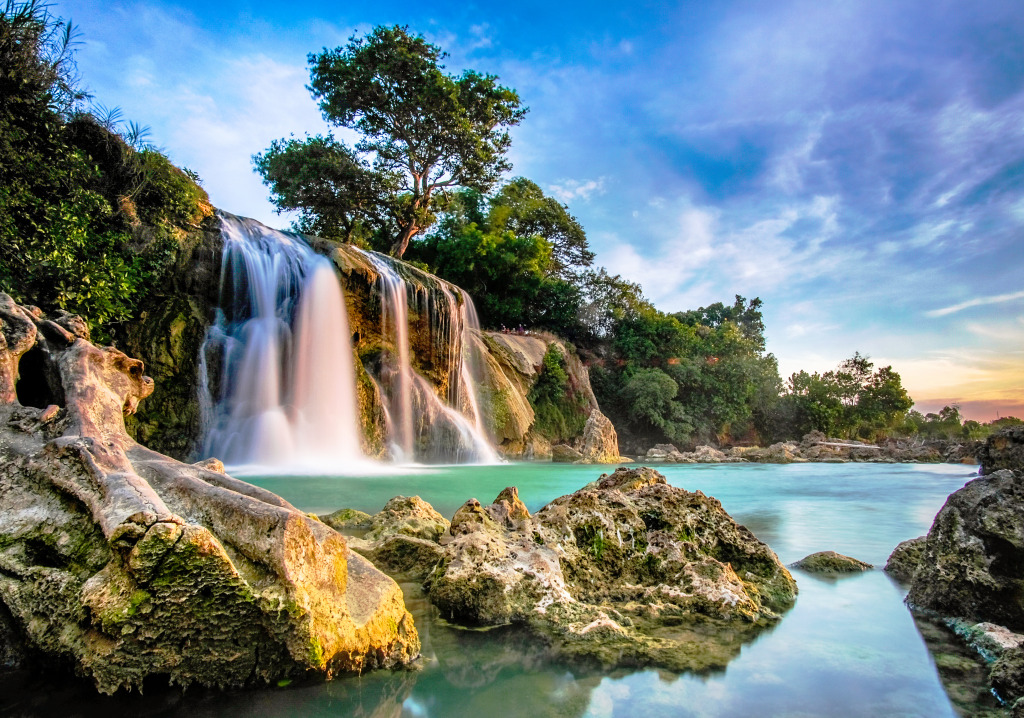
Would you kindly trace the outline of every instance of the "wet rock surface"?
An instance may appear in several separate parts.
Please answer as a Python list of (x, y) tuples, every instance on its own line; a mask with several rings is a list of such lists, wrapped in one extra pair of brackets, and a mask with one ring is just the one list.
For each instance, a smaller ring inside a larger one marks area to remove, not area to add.
[(1024, 649), (1021, 644), (1024, 626), (1024, 466), (1018, 426), (991, 435), (978, 453), (985, 467), (1001, 467), (971, 482), (949, 496), (920, 547), (920, 557), (906, 601), (911, 607), (929, 615), (944, 617), (973, 649), (992, 663), (989, 677), (992, 687), (1013, 709), (1014, 716), (1024, 711)]
[(926, 536), (900, 542), (890, 555), (883, 570), (902, 583), (910, 584), (923, 558), (926, 540)]
[[(139, 445), (126, 434), (124, 421), (155, 388), (141, 363), (117, 350), (92, 346), (70, 321), (48, 321), (30, 310), (12, 311), (10, 299), (0, 293), (3, 367), (16, 367), (39, 381), (32, 391), (47, 400), (45, 408), (22, 406), (8, 391), (0, 409), (0, 658), (6, 666), (33, 664), (72, 666), (104, 692), (141, 687), (147, 676), (162, 675), (172, 683), (227, 687), (299, 676), (322, 676), (406, 663), (417, 655), (419, 642), (397, 584), (348, 548), (343, 536), (273, 494), (225, 475), (217, 465), (185, 465)], [(18, 339), (27, 335), (26, 316), (37, 330), (33, 344)]]
[(950, 496), (936, 517), (925, 543), (923, 558), (911, 585), (908, 601), (912, 606), (932, 610), (941, 615), (980, 621), (990, 621), (1017, 630), (1024, 630), (1024, 576), (1020, 568), (1024, 563), (1024, 475), (1005, 469), (972, 481)]
[(874, 566), (854, 558), (832, 551), (824, 551), (811, 554), (796, 562), (791, 566), (809, 573), (830, 577), (853, 574), (871, 570)]
[[(796, 583), (771, 550), (729, 517), (716, 499), (669, 486), (657, 471), (644, 468), (620, 469), (567, 496), (555, 500), (531, 516), (513, 487), (504, 490), (490, 506), (473, 499), (458, 509), (436, 549), (416, 571), (423, 578), (426, 594), (445, 620), (468, 626), (523, 625), (549, 644), (557, 654), (605, 666), (659, 665), (674, 670), (696, 670), (725, 666), (744, 643), (775, 622), (795, 601)], [(386, 540), (363, 546), (368, 555), (385, 550)]]

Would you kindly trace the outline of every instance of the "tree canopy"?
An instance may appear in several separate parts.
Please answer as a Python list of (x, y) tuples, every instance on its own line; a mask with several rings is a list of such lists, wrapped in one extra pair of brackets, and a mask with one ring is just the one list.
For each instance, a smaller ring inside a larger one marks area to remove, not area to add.
[(444, 72), (444, 51), (402, 26), (378, 27), (364, 37), (353, 36), (345, 46), (308, 55), (311, 72), (310, 90), (327, 122), (358, 131), (362, 137), (353, 149), (331, 136), (276, 141), (267, 151), (254, 157), (256, 167), (272, 190), (277, 208), (301, 210), (300, 227), (338, 238), (351, 239), (357, 224), (389, 238), (389, 252), (398, 258), (404, 254), (411, 239), (429, 228), (450, 199), (450, 191), (464, 187), (487, 193), (510, 166), (505, 156), (511, 142), (507, 129), (519, 123), (526, 112), (514, 91), (498, 84), (496, 76), (467, 70), (457, 77)]

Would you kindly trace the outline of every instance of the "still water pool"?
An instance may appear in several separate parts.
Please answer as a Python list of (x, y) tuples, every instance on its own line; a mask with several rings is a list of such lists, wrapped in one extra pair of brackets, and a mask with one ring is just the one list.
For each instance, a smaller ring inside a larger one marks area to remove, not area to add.
[[(395, 716), (445, 718), (453, 716), (957, 716), (932, 657), (903, 600), (906, 592), (879, 569), (839, 580), (823, 580), (798, 571), (799, 599), (778, 625), (746, 644), (724, 670), (700, 675), (641, 670), (599, 673), (549, 661), (541, 645), (519, 630), (466, 631), (453, 628), (436, 618), (413, 586), (404, 586), (424, 644), (421, 670), (396, 673), (379, 672), (316, 685), (231, 693), (197, 692), (148, 694), (144, 702), (148, 715), (215, 716)], [(671, 484), (717, 497), (732, 516), (769, 544), (786, 564), (819, 550), (835, 550), (881, 567), (898, 542), (924, 534), (947, 495), (976, 476), (977, 467), (957, 465), (818, 464), (742, 465), (683, 465), (659, 467)], [(345, 506), (375, 513), (393, 495), (419, 495), (448, 517), (470, 496), (489, 504), (503, 487), (514, 485), (531, 512), (598, 477), (601, 467), (539, 464), (436, 467), (368, 477), (250, 477), (246, 479), (284, 497), (302, 510), (324, 514)], [(0, 715), (115, 715), (136, 712), (142, 704), (136, 697), (99, 700), (77, 685), (47, 686), (40, 678), (21, 677), (0, 682)], [(986, 713), (996, 705), (981, 692), (981, 702), (958, 700), (960, 711)]]

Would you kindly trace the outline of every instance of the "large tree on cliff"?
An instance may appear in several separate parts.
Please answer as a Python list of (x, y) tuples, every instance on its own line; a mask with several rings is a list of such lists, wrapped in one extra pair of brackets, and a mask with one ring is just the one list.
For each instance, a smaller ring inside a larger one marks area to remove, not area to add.
[[(392, 230), (391, 254), (401, 258), (411, 238), (428, 228), (447, 199), (447, 190), (464, 187), (487, 192), (510, 166), (505, 156), (511, 142), (507, 129), (519, 123), (525, 113), (514, 90), (498, 85), (497, 77), (468, 70), (457, 76), (446, 74), (441, 61), (448, 55), (406, 27), (378, 27), (365, 37), (352, 37), (347, 46), (310, 55), (311, 81), (309, 87), (327, 122), (357, 130), (362, 136), (353, 153), (333, 138), (309, 138), (307, 144), (318, 143), (328, 157), (338, 160), (339, 174), (351, 179), (353, 169), (373, 173), (372, 181), (358, 184), (373, 195), (373, 223)], [(277, 206), (304, 210), (305, 218), (337, 215), (337, 205), (347, 208), (346, 219), (362, 211), (344, 196), (351, 183), (341, 182), (333, 198), (320, 193), (302, 198), (294, 191), (291, 206), (280, 193)], [(286, 148), (280, 144), (255, 160), (272, 190), (280, 179), (267, 162), (268, 155), (280, 157)], [(301, 142), (291, 146), (295, 157), (306, 150)], [(359, 158), (368, 158), (364, 167)]]

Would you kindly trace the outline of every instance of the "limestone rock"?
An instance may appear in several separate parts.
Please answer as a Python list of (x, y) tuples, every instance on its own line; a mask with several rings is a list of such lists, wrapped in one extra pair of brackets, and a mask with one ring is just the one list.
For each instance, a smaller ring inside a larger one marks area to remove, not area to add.
[(449, 522), (430, 505), (418, 496), (409, 497), (399, 496), (389, 500), (381, 511), (372, 518), (369, 532), (363, 537), (368, 541), (378, 541), (394, 535), (408, 536), (437, 542), (442, 535), (448, 532)]
[(926, 537), (922, 536), (899, 543), (889, 557), (885, 566), (884, 571), (900, 582), (906, 584), (911, 582), (924, 556)]
[(552, 461), (556, 463), (574, 463), (583, 461), (583, 454), (572, 447), (564, 444), (559, 444), (552, 447)]
[[(794, 602), (796, 583), (771, 550), (728, 516), (715, 499), (669, 486), (662, 475), (649, 468), (616, 470), (571, 495), (556, 499), (531, 517), (523, 516), (517, 521), (505, 520), (507, 497), (487, 507), (472, 499), (457, 511), (451, 523), (452, 540), (444, 548), (444, 558), (427, 579), (428, 596), (447, 619), (472, 625), (523, 623), (555, 641), (563, 655), (583, 657), (608, 665), (661, 665), (680, 670), (722, 665), (740, 648), (724, 635), (751, 637), (750, 630), (772, 623)], [(723, 633), (723, 643), (694, 647), (692, 625), (715, 623), (732, 627)]]
[(927, 537), (920, 567), (914, 577), (907, 600), (912, 606), (934, 610), (943, 616), (958, 617), (974, 621), (991, 621), (1017, 631), (1024, 629), (1024, 580), (1020, 568), (1024, 563), (1024, 474), (1004, 469), (970, 482), (950, 496), (936, 517)]
[(681, 452), (672, 444), (657, 444), (646, 452), (646, 460), (649, 462), (661, 462), (668, 461), (670, 456), (677, 455)]
[(752, 462), (767, 463), (788, 463), (803, 462), (807, 460), (799, 455), (799, 446), (794, 442), (781, 442), (772, 445), (766, 448), (753, 448), (744, 452), (742, 458)]
[[(1011, 704), (1020, 703), (1019, 699), (1024, 699), (1024, 647), (1012, 647), (1004, 651), (997, 661), (993, 664), (990, 674), (990, 681), (993, 687), (1000, 697)], [(1015, 716), (1017, 711), (1016, 704), (1014, 710)]]
[[(97, 348), (84, 339), (73, 321), (50, 322), (26, 312), (2, 319), (8, 360), (12, 355), (9, 326), (31, 315), (37, 331), (32, 360), (46, 365), (33, 375), (60, 383), (42, 387), (62, 404), (57, 413), (7, 402), (0, 404), (0, 633), (5, 640), (4, 663), (18, 662), (17, 646), (43, 661), (72, 665), (104, 692), (141, 686), (147, 676), (166, 675), (174, 683), (227, 687), (291, 677), (332, 674), (406, 663), (418, 654), (419, 641), (397, 584), (347, 548), (344, 538), (273, 494), (204, 467), (183, 464), (138, 445), (126, 433), (124, 421), (155, 388), (142, 364), (113, 348)], [(0, 295), (0, 306), (11, 307), (5, 295)]]
[(794, 563), (792, 567), (797, 568), (809, 573), (827, 576), (835, 576), (866, 571), (874, 568), (872, 565), (851, 557), (843, 555), (833, 551), (823, 551), (809, 555)]
[(584, 429), (583, 438), (582, 460), (587, 463), (602, 464), (612, 464), (626, 461), (625, 457), (620, 456), (617, 434), (610, 420), (599, 409), (593, 409), (588, 418)]
[(1024, 425), (1003, 428), (987, 438), (983, 447), (978, 448), (977, 457), (981, 464), (981, 471), (984, 475), (1002, 469), (1008, 469), (1018, 471), (1024, 471)]
[(338, 531), (343, 531), (355, 529), (363, 529), (367, 530), (371, 529), (373, 517), (365, 512), (344, 508), (327, 515), (319, 515), (318, 518), (324, 523)]

